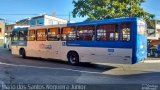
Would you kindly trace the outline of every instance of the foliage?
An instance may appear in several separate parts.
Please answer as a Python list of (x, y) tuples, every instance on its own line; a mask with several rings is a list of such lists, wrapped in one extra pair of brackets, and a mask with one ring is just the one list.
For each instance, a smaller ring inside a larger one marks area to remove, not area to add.
[(73, 13), (73, 17), (80, 16), (78, 17), (83, 17), (87, 16), (89, 18), (86, 20), (95, 20), (108, 19), (112, 18), (127, 17), (139, 17), (144, 19), (148, 21), (149, 23), (150, 21), (150, 19), (154, 18), (154, 15), (147, 12), (142, 9), (144, 8), (141, 8), (141, 4), (146, 1), (144, 0), (73, 0), (74, 8), (72, 12)]

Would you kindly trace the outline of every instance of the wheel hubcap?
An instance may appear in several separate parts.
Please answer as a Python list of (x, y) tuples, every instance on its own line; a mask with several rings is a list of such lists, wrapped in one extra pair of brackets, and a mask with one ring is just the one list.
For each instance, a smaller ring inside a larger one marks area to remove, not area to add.
[(76, 58), (73, 56), (70, 57), (70, 62), (72, 63), (76, 63)]

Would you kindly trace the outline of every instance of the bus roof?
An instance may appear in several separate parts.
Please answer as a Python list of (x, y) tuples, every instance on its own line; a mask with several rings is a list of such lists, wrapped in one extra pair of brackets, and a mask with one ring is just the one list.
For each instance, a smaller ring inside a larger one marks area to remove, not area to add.
[(67, 24), (59, 24), (55, 25), (52, 25), (40, 26), (29, 27), (29, 29), (38, 29), (47, 28), (60, 27), (67, 27)]
[(130, 18), (129, 17), (127, 18), (119, 18), (109, 19), (101, 20), (87, 21), (75, 23), (69, 23), (68, 26), (72, 26), (85, 25), (93, 25), (102, 24), (106, 24), (109, 23), (107, 24), (112, 23), (118, 23), (127, 22), (136, 21), (141, 18), (134, 17)]
[(28, 27), (17, 27), (19, 28), (14, 28), (13, 31), (17, 31), (24, 30), (28, 30)]
[(69, 27), (67, 26), (71, 27), (75, 26), (90, 25), (105, 24), (112, 24), (117, 23), (130, 22), (139, 20), (143, 20), (142, 19), (135, 17), (130, 17), (126, 18), (116, 18), (112, 19), (100, 20), (88, 21), (73, 23), (63, 24), (51, 25), (41, 26), (29, 27), (30, 31), (31, 29), (35, 29), (48, 28), (58, 27), (62, 28), (60, 27)]

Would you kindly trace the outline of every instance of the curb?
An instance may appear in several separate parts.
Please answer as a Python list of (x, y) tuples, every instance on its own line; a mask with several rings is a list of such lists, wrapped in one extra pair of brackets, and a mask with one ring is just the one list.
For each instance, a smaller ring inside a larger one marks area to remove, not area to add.
[(160, 60), (146, 60), (144, 61), (141, 62), (148, 63), (160, 63)]

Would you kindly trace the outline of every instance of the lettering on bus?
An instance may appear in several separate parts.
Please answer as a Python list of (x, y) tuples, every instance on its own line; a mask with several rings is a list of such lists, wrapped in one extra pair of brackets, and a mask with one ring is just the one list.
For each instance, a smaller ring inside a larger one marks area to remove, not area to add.
[(66, 46), (66, 43), (64, 42), (62, 42), (62, 46)]
[(114, 52), (114, 49), (108, 49), (108, 52)]
[(52, 49), (52, 45), (40, 44), (39, 43), (39, 48), (42, 49)]

